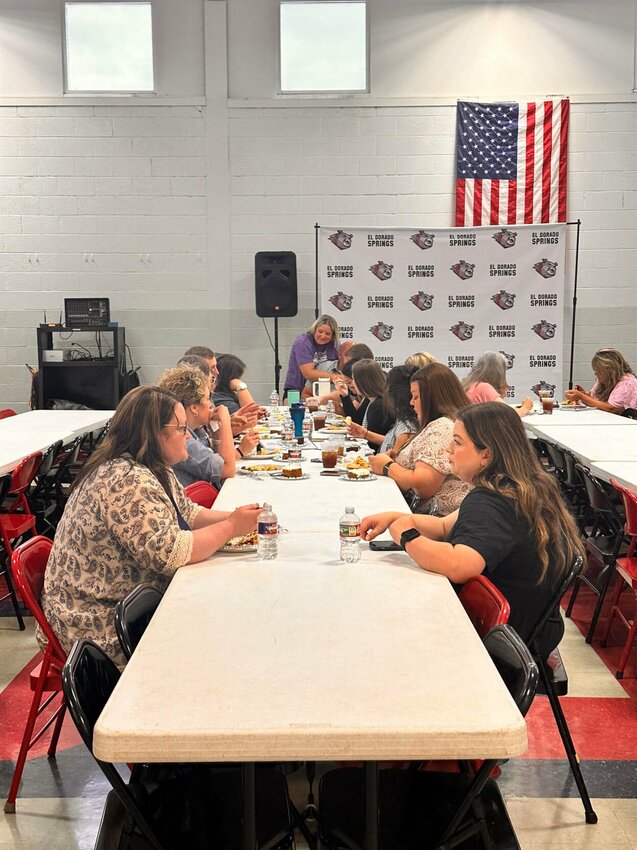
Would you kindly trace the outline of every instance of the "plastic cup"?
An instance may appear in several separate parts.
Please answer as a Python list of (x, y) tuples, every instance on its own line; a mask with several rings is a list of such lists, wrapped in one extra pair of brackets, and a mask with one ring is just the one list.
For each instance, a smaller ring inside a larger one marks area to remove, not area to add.
[(295, 390), (288, 390), (287, 397), (289, 405), (291, 405), (295, 403), (299, 403), (300, 399), (300, 392)]
[(326, 424), (326, 418), (325, 414), (314, 415), (314, 429), (316, 430), (324, 428)]
[(543, 414), (548, 415), (552, 415), (555, 403), (554, 399), (551, 397), (542, 397), (541, 399)]
[(333, 442), (328, 442), (323, 447), (321, 453), (323, 467), (326, 469), (332, 469), (336, 467), (338, 456), (338, 446)]

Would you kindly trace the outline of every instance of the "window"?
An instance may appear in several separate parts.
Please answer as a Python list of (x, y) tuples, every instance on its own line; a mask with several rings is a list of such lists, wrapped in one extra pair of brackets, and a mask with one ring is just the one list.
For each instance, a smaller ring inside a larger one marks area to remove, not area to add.
[(153, 64), (151, 2), (125, 2), (65, 2), (65, 30), (66, 92), (135, 92), (154, 91)]
[(313, 2), (297, 2), (293, 0), (280, 0), (280, 91), (284, 93), (323, 92), (346, 92), (367, 91), (367, 37), (366, 2), (317, 0)]

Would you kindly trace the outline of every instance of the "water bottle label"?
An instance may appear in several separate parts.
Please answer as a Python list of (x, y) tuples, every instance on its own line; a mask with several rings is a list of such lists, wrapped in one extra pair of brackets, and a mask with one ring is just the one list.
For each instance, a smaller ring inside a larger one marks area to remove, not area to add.
[(278, 533), (278, 522), (258, 522), (258, 536), (276, 536)]
[(360, 538), (360, 524), (339, 524), (340, 534), (340, 538), (353, 539), (351, 540)]

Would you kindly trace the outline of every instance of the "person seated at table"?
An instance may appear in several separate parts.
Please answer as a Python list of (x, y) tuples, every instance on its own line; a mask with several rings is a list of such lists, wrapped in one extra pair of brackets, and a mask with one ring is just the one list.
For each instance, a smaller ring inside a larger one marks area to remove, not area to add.
[(380, 453), (393, 452), (393, 458), (400, 450), (419, 429), (418, 418), (411, 404), (411, 379), (417, 368), (402, 365), (392, 368), (387, 374), (387, 382), (383, 399), (385, 412), (390, 417), (394, 419), (394, 423), (384, 436), (365, 429), (362, 425), (352, 422), (349, 431), (354, 437), (366, 439), (376, 446), (380, 446)]
[(433, 363), (437, 362), (436, 358), (428, 352), (423, 351), (415, 353), (406, 358), (405, 365), (418, 368), (422, 368)]
[(619, 351), (611, 348), (605, 348), (597, 351), (593, 357), (591, 364), (596, 380), (589, 394), (578, 384), (573, 390), (567, 390), (565, 394), (568, 400), (582, 403), (600, 410), (621, 415), (626, 410), (637, 410), (637, 379), (630, 365)]
[(363, 435), (367, 434), (368, 446), (376, 452), (378, 445), (370, 435), (383, 438), (394, 424), (394, 416), (386, 410), (384, 403), (384, 396), (387, 384), (387, 377), (378, 363), (370, 358), (354, 361), (352, 368), (353, 389), (359, 398), (368, 402), (360, 424), (360, 428)]
[[(207, 346), (199, 346), (192, 346), (184, 353), (184, 357), (195, 356), (203, 358), (209, 365), (213, 378), (213, 388), (216, 383), (218, 372), (218, 366), (215, 352)], [(183, 359), (178, 362), (182, 362)]]
[(226, 407), (231, 414), (237, 412), (243, 407), (255, 403), (246, 383), (242, 380), (247, 366), (240, 358), (232, 354), (220, 354), (217, 359), (218, 373), (216, 387), (213, 393), (213, 400), (216, 406), (222, 405)]
[[(489, 402), (469, 406), (458, 411), (448, 449), (451, 468), (460, 479), (473, 487), (455, 512), (445, 517), (418, 516), (389, 512), (366, 516), (361, 523), (361, 539), (372, 540), (388, 528), (392, 536), (423, 569), (445, 575), (455, 584), (462, 584), (472, 577), (484, 573), (508, 600), (511, 610), (509, 622), (523, 640), (527, 640), (559, 584), (578, 556), (585, 556), (575, 521), (564, 503), (554, 477), (545, 472), (530, 444), (523, 425), (514, 410), (507, 405)], [(558, 644), (565, 628), (557, 607), (542, 635), (542, 651), (548, 654)]]
[(370, 347), (363, 343), (349, 342), (345, 342), (341, 345), (339, 361), (339, 367), (342, 372), (342, 367), (351, 360), (364, 359), (374, 359), (373, 353)]
[[(508, 389), (506, 377), (507, 363), (505, 356), (499, 352), (488, 351), (478, 358), (470, 372), (463, 381), (463, 387), (470, 402), (475, 403), (489, 402), (493, 401), (506, 403), (504, 399)], [(528, 397), (522, 400), (521, 406), (514, 408), (519, 416), (526, 416), (533, 408), (533, 400)]]
[(369, 404), (369, 400), (357, 394), (352, 376), (353, 367), (358, 359), (349, 359), (339, 373), (335, 373), (333, 378), (335, 390), (328, 394), (316, 398), (310, 397), (306, 402), (314, 401), (318, 406), (325, 405), (330, 399), (334, 402), (335, 412), (341, 415), (350, 417), (352, 421), (361, 424), (367, 408)]
[[(187, 444), (187, 457), (176, 464), (173, 471), (182, 485), (186, 486), (197, 481), (208, 481), (219, 489), (225, 479), (234, 477), (236, 470), (236, 458), (252, 453), (258, 441), (258, 435), (253, 432), (247, 433), (235, 450), (228, 409), (222, 406), (215, 408), (211, 401), (208, 383), (201, 372), (185, 364), (165, 371), (157, 381), (157, 385), (177, 396), (184, 408), (190, 438)], [(209, 424), (218, 423), (218, 452), (213, 449), (203, 429)]]
[[(41, 603), (45, 616), (65, 650), (69, 651), (75, 639), (88, 638), (96, 642), (120, 667), (125, 663), (114, 628), (114, 610), (117, 603), (143, 581), (164, 592), (177, 568), (205, 560), (230, 539), (254, 531), (260, 507), (254, 503), (229, 512), (204, 509), (187, 499), (171, 468), (187, 457), (188, 426), (183, 406), (173, 394), (156, 386), (143, 386), (126, 393), (112, 418), (109, 432), (78, 474), (57, 530), (45, 574)], [(38, 628), (35, 633), (42, 647), (47, 641)]]
[(419, 420), (420, 430), (394, 457), (392, 453), (381, 453), (369, 459), (373, 472), (392, 478), (411, 502), (412, 509), (418, 513), (435, 513), (446, 515), (455, 511), (471, 488), (470, 484), (461, 480), (453, 473), (446, 450), (451, 439), (454, 419), (459, 409), (466, 406), (468, 401), (457, 376), (444, 364), (434, 363), (416, 371), (411, 377), (411, 403)]
[(307, 332), (296, 338), (294, 342), (290, 353), (288, 369), (284, 385), (285, 393), (289, 390), (304, 391), (307, 382), (313, 382), (323, 378), (333, 379), (338, 362), (340, 341), (338, 324), (334, 318), (325, 314), (320, 316), (312, 325)]

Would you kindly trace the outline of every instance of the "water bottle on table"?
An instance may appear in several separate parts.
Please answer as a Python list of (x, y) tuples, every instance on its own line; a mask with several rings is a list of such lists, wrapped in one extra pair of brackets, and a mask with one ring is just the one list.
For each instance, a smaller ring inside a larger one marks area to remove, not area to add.
[(274, 408), (278, 407), (279, 403), (279, 394), (276, 389), (272, 391), (269, 397), (269, 404)]
[(276, 515), (272, 510), (272, 506), (264, 502), (263, 509), (257, 518), (257, 530), (258, 536), (257, 555), (260, 560), (269, 560), (276, 559), (278, 552), (278, 519)]
[(355, 514), (354, 507), (348, 506), (339, 521), (340, 547), (340, 559), (346, 563), (353, 563), (360, 561), (360, 518)]

